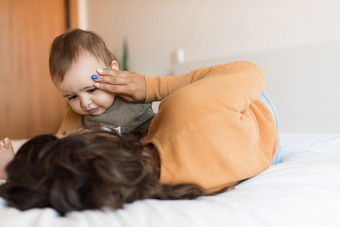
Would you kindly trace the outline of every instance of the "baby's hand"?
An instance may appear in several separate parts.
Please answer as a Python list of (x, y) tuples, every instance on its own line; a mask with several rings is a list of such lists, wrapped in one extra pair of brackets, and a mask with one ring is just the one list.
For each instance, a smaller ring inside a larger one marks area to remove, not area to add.
[(10, 142), (9, 138), (4, 138), (3, 141), (3, 143), (0, 143), (0, 179), (4, 180), (6, 179), (5, 168), (8, 163), (12, 160), (15, 154), (14, 151), (11, 141)]

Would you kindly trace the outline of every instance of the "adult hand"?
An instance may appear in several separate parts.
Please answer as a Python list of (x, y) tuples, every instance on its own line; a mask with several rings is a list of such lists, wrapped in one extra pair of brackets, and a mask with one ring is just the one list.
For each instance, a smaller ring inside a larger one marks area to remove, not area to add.
[(146, 87), (145, 80), (144, 76), (133, 72), (121, 71), (114, 69), (103, 69), (105, 70), (97, 69), (98, 76), (99, 75), (97, 79), (93, 78), (95, 82), (95, 86), (98, 88), (118, 95), (124, 99), (129, 102), (135, 102), (140, 103), (145, 101), (146, 91)]

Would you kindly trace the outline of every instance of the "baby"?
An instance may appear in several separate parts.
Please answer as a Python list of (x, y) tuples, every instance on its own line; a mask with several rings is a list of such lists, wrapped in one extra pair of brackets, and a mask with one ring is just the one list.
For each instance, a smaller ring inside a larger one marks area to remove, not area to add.
[[(96, 129), (115, 129), (120, 133), (130, 132), (139, 129), (147, 131), (150, 123), (155, 115), (150, 104), (142, 104), (128, 103), (111, 93), (98, 89), (94, 85), (94, 79), (104, 70), (119, 69), (116, 57), (108, 50), (102, 38), (95, 33), (78, 29), (74, 29), (63, 34), (54, 39), (51, 49), (49, 63), (51, 77), (53, 82), (56, 87), (66, 99), (71, 109), (67, 114), (73, 114), (73, 124), (63, 122), (58, 132), (60, 134), (66, 134), (74, 130), (83, 126)], [(67, 128), (63, 127), (67, 124)]]

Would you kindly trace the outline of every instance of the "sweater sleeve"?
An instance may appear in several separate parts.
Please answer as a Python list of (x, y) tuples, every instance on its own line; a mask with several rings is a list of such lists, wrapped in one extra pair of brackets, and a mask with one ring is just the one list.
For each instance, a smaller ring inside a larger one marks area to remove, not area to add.
[[(253, 63), (246, 61), (240, 61), (238, 62), (234, 62), (222, 65), (217, 65), (210, 67), (204, 67), (197, 69), (185, 74), (172, 76), (162, 77), (155, 77), (145, 76), (146, 86), (146, 102), (160, 101), (166, 97), (179, 88), (187, 85), (194, 82), (210, 76), (223, 73), (223, 74), (228, 75), (242, 73), (257, 75), (254, 79), (260, 79), (259, 83), (263, 84), (261, 87), (264, 87), (264, 79), (263, 73), (261, 69)], [(253, 83), (250, 88), (252, 91)], [(247, 88), (244, 89), (247, 90)]]

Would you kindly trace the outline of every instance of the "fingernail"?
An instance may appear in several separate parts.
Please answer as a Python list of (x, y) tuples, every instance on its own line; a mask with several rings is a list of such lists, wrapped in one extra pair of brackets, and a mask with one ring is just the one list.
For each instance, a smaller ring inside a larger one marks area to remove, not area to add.
[(98, 79), (98, 76), (97, 75), (92, 75), (92, 79), (96, 79), (94, 80)]
[(99, 73), (103, 73), (103, 70), (101, 69), (97, 69), (98, 74)]
[(100, 87), (100, 83), (94, 83), (95, 88), (96, 87)]
[(103, 68), (106, 70), (111, 70), (108, 68)]

